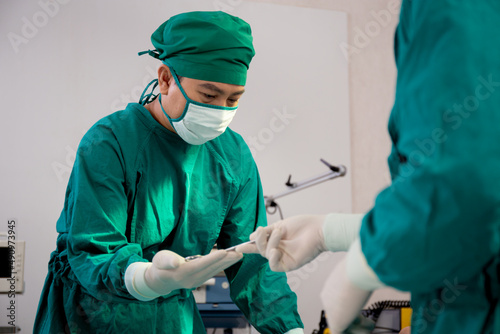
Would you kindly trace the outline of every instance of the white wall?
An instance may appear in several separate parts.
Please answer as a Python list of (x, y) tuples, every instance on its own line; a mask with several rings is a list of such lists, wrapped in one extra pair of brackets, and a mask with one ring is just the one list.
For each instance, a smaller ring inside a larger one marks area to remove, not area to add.
[[(318, 160), (323, 158), (334, 164), (343, 164), (351, 170), (348, 63), (338, 46), (347, 39), (347, 15), (334, 11), (233, 0), (197, 1), (192, 0), (158, 1), (106, 1), (32, 0), (20, 2), (0, 2), (0, 56), (2, 107), (0, 142), (2, 161), (0, 168), (0, 231), (6, 230), (8, 218), (17, 220), (17, 238), (26, 241), (25, 292), (16, 296), (16, 324), (25, 332), (30, 333), (51, 250), (55, 249), (55, 223), (62, 208), (65, 190), (77, 146), (83, 134), (95, 121), (136, 99), (145, 85), (153, 78), (158, 62), (146, 56), (138, 57), (136, 52), (151, 48), (149, 37), (159, 24), (172, 15), (183, 11), (223, 9), (247, 20), (253, 27), (257, 55), (251, 65), (245, 94), (232, 128), (243, 134), (252, 148), (260, 170), (266, 196), (282, 191), (289, 173), (297, 181), (314, 176), (327, 170)], [(351, 175), (348, 171), (347, 176), (289, 196), (280, 201), (285, 217), (301, 213), (351, 212)], [(329, 254), (300, 271), (290, 274), (290, 283), (299, 296), (299, 308), (306, 326), (306, 334), (318, 325), (320, 308), (318, 294), (323, 280), (336, 261)], [(0, 309), (10, 301), (3, 294), (0, 298)], [(6, 325), (8, 320), (0, 311), (0, 325)]]

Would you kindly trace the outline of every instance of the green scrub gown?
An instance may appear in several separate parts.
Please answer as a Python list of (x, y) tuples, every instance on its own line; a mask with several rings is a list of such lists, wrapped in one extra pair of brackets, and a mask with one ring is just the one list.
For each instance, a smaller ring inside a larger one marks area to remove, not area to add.
[[(33, 333), (187, 333), (206, 333), (191, 291), (182, 289), (148, 302), (138, 301), (128, 293), (124, 283), (124, 273), (129, 264), (139, 261), (150, 261), (159, 250), (169, 249), (183, 256), (209, 253), (215, 243), (222, 249), (248, 240), (249, 234), (266, 221), (264, 202), (258, 171), (248, 148), (240, 136), (229, 129), (221, 136), (203, 145), (197, 146), (190, 145), (155, 121), (148, 111), (140, 104), (129, 104), (126, 109), (104, 118), (91, 128), (80, 144), (67, 190), (64, 208), (57, 224), (57, 248), (51, 256), (47, 278), (42, 293)], [(304, 327), (297, 312), (296, 296), (288, 287), (285, 274), (271, 272), (264, 258), (257, 255), (246, 255), (243, 260), (226, 270), (232, 298), (260, 333), (284, 333), (291, 329)]]
[(500, 195), (500, 0), (408, 0), (403, 2), (399, 25), (396, 32), (395, 49), (398, 72), (395, 104), (389, 122), (389, 130), (393, 145), (392, 152), (388, 160), (392, 176), (392, 184), (378, 195), (373, 208), (364, 219), (361, 230), (362, 248), (369, 264), (384, 283), (402, 290), (411, 292), (413, 312), (412, 333), (465, 333), (469, 334), (500, 333), (500, 307), (498, 303), (500, 295)]

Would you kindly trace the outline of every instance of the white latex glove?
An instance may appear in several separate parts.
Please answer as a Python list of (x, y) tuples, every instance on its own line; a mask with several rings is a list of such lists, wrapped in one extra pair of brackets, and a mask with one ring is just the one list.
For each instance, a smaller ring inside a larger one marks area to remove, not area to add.
[(255, 240), (256, 244), (244, 245), (236, 248), (237, 252), (248, 253), (259, 253), (268, 259), (271, 269), (275, 271), (288, 271), (296, 269), (311, 261), (323, 251), (347, 251), (352, 243), (358, 236), (361, 223), (364, 214), (341, 214), (336, 213), (327, 215), (305, 215), (295, 216), (278, 222), (264, 228), (260, 227), (250, 235), (250, 240)]
[(372, 292), (370, 291), (361, 289), (351, 283), (347, 275), (346, 266), (346, 260), (342, 259), (327, 279), (324, 287), (321, 293), (321, 298), (326, 315), (329, 328), (332, 334), (339, 334), (344, 332), (360, 314), (360, 312), (368, 300)]
[(128, 290), (137, 299), (145, 301), (150, 300), (162, 295), (166, 295), (177, 289), (191, 289), (199, 286), (218, 273), (237, 262), (242, 258), (242, 254), (234, 251), (228, 252), (221, 250), (216, 251), (193, 261), (186, 262), (183, 257), (171, 251), (165, 250), (157, 253), (153, 258), (152, 262), (140, 262), (132, 263), (127, 269), (125, 275), (125, 283)]
[(255, 232), (250, 235), (250, 240), (255, 240), (256, 244), (248, 244), (236, 248), (236, 252), (249, 253), (259, 253), (269, 260), (270, 268), (274, 271), (290, 271), (299, 268), (312, 260), (322, 252), (327, 250), (324, 242), (323, 231), (324, 215), (302, 215), (289, 218), (278, 222), (266, 227), (259, 227)]

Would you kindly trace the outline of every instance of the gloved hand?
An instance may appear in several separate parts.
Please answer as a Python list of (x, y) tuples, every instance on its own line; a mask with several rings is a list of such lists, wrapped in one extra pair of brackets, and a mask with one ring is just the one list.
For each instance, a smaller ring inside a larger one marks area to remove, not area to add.
[(275, 271), (288, 271), (296, 269), (311, 261), (323, 251), (347, 251), (352, 243), (358, 236), (361, 223), (364, 214), (344, 214), (335, 213), (326, 215), (302, 215), (289, 218), (278, 222), (264, 228), (260, 228), (250, 235), (250, 240), (255, 240), (256, 244), (244, 245), (236, 248), (237, 252), (248, 253), (259, 253), (268, 259), (271, 269)]
[(242, 258), (242, 254), (234, 251), (228, 252), (221, 250), (216, 251), (192, 261), (186, 262), (184, 258), (171, 251), (165, 250), (157, 253), (149, 263), (137, 262), (130, 265), (127, 269), (125, 275), (125, 281), (128, 291), (135, 297), (140, 300), (150, 300), (162, 295), (166, 295), (177, 289), (191, 289), (199, 286), (218, 273), (237, 262)]
[(278, 222), (266, 227), (259, 227), (255, 232), (250, 235), (250, 240), (255, 240), (256, 244), (243, 245), (236, 248), (236, 252), (247, 253), (259, 253), (269, 260), (270, 268), (274, 271), (288, 271), (296, 269), (311, 261), (323, 251), (327, 250), (324, 242), (323, 231), (323, 224), (326, 216), (321, 215), (302, 215), (289, 218)]

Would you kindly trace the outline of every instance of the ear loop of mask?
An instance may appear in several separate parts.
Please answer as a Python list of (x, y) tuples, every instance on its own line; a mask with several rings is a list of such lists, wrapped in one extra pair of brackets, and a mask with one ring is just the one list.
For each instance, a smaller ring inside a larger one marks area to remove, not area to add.
[[(143, 91), (139, 100), (140, 105), (145, 105), (152, 102), (157, 98), (159, 99), (159, 103), (162, 110), (172, 127), (174, 127), (171, 117), (167, 114), (163, 107), (161, 99), (161, 93), (155, 94), (153, 93), (158, 85), (158, 79), (154, 79), (149, 83)], [(158, 54), (150, 50), (147, 51), (139, 52), (139, 56), (144, 54), (148, 54), (158, 59)], [(171, 67), (169, 66), (177, 84), (181, 87), (179, 82), (177, 76)], [(153, 85), (149, 94), (146, 93), (151, 85)], [(180, 88), (182, 93), (186, 98), (186, 96), (182, 88)], [(185, 111), (184, 109), (183, 115), (180, 118), (184, 117)], [(185, 108), (187, 110), (187, 104)]]
[[(163, 111), (168, 118), (172, 126), (174, 121), (176, 122), (182, 120), (185, 116), (189, 106), (189, 104), (195, 102), (188, 97), (183, 88), (181, 84), (177, 74), (173, 68), (165, 61), (162, 62), (169, 68), (172, 75), (176, 84), (184, 97), (186, 101), (186, 102), (182, 115), (175, 119), (170, 118), (163, 109), (163, 106), (162, 109)], [(160, 97), (160, 106), (161, 104), (161, 95)]]
[[(162, 101), (161, 97), (163, 97), (161, 93), (157, 94), (160, 106), (164, 114), (173, 128), (175, 129), (174, 122), (175, 121), (179, 121), (183, 119), (187, 111), (190, 99), (188, 98), (181, 85), (180, 84), (178, 77), (174, 70), (168, 63), (164, 62), (162, 62), (166, 65), (167, 65), (171, 72), (172, 76), (173, 76), (176, 83), (186, 100), (186, 104), (182, 114), (181, 116), (175, 119), (172, 119), (166, 112), (163, 107)], [(157, 82), (156, 85), (158, 84)]]
[(172, 119), (166, 112), (163, 107), (161, 97), (162, 94), (160, 93), (159, 92), (158, 97), (160, 106), (164, 114), (167, 118), (172, 127), (175, 129)]
[(180, 83), (178, 76), (174, 69), (166, 62), (164, 61), (163, 63), (169, 68), (171, 73), (174, 78), (176, 84), (179, 88), (179, 89), (186, 100), (188, 102), (193, 102), (193, 100), (192, 100), (188, 97)]

